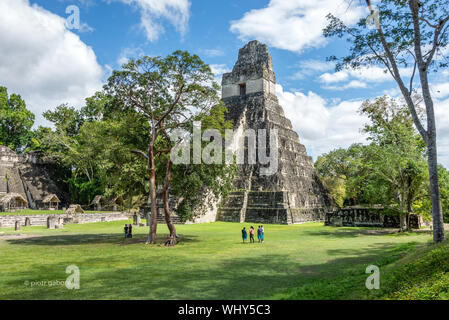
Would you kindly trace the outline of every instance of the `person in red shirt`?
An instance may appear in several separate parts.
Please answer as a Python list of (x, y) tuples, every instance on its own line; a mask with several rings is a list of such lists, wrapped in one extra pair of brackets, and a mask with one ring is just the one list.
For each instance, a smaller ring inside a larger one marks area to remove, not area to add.
[(255, 242), (254, 238), (255, 230), (254, 232), (254, 228), (252, 225), (250, 228), (250, 243), (254, 243)]

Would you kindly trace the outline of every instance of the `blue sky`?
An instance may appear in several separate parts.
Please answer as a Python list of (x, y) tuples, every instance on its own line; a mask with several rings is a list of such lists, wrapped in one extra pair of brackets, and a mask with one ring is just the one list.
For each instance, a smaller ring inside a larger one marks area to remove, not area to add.
[[(237, 58), (238, 51), (247, 41), (256, 39), (268, 45), (273, 58), (279, 100), (303, 143), (314, 158), (337, 147), (346, 147), (355, 142), (366, 141), (360, 130), (366, 120), (356, 112), (362, 101), (386, 94), (397, 97), (398, 93), (395, 82), (379, 66), (356, 71), (348, 70), (336, 73), (332, 64), (325, 61), (328, 55), (345, 55), (349, 45), (341, 39), (324, 39), (321, 34), (326, 14), (332, 12), (351, 24), (368, 13), (363, 7), (348, 8), (344, 0), (236, 0), (222, 1), (200, 0), (1, 0), (0, 8), (0, 84), (23, 96), (30, 108), (37, 115), (37, 124), (47, 124), (41, 116), (42, 112), (65, 102), (78, 107), (82, 106), (83, 100), (101, 87), (112, 69), (117, 69), (127, 58), (142, 55), (166, 55), (178, 49), (196, 53), (208, 63), (218, 75), (231, 69)], [(445, 71), (432, 82), (436, 98), (439, 131), (440, 161), (449, 166), (449, 119), (449, 72)], [(79, 8), (81, 25), (80, 30), (68, 30), (64, 24), (68, 16), (65, 9), (72, 4)], [(403, 69), (403, 75), (411, 71)]]

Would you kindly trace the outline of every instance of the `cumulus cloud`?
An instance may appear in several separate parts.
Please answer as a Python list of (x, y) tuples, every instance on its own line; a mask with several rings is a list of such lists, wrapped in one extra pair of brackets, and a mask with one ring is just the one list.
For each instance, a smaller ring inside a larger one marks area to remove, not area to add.
[(128, 48), (124, 48), (121, 52), (117, 60), (118, 65), (121, 66), (129, 62), (130, 59), (137, 59), (143, 56), (144, 52), (142, 48), (136, 47), (130, 47)]
[(41, 113), (62, 103), (67, 103), (78, 106), (82, 105), (84, 98), (90, 96), (97, 90), (101, 88), (104, 71), (97, 61), (96, 56), (92, 48), (83, 43), (78, 36), (65, 28), (65, 19), (46, 10), (36, 5), (30, 5), (29, 0), (1, 0), (0, 5), (0, 85), (7, 87), (10, 93), (14, 92), (22, 95), (30, 109), (36, 114), (38, 125), (43, 123)]
[(211, 57), (209, 58), (215, 57), (224, 56), (224, 51), (219, 49), (204, 49), (199, 51), (207, 57)]
[(256, 39), (277, 48), (297, 52), (301, 52), (308, 48), (323, 47), (326, 43), (326, 39), (322, 36), (322, 31), (327, 25), (326, 15), (331, 13), (339, 17), (347, 24), (354, 24), (362, 15), (367, 15), (366, 8), (362, 5), (354, 3), (349, 9), (346, 1), (338, 0), (322, 0), (318, 1), (302, 0), (293, 1), (289, 0), (271, 0), (266, 8), (259, 9), (255, 9), (248, 12), (239, 20), (231, 21), (231, 31), (238, 34), (239, 38), (243, 40)]
[[(358, 69), (344, 69), (340, 71), (331, 73), (329, 72), (324, 73), (317, 79), (325, 85), (323, 88), (333, 90), (342, 90), (354, 88), (366, 88), (368, 83), (381, 83), (390, 81), (390, 82), (394, 81), (390, 73), (385, 71), (386, 69), (376, 66), (365, 66)], [(400, 71), (402, 77), (410, 77), (412, 73), (412, 68), (401, 68)]]
[(276, 87), (279, 101), (283, 108), (286, 116), (291, 120), (294, 130), (299, 134), (301, 142), (306, 146), (308, 153), (316, 159), (319, 155), (341, 147), (346, 148), (355, 143), (366, 143), (366, 137), (359, 131), (369, 119), (359, 114), (358, 110), (362, 104), (362, 100), (348, 101), (337, 101), (327, 100), (315, 93), (310, 91), (306, 94), (299, 92), (292, 92), (284, 91), (282, 86), (278, 84)]
[(449, 99), (444, 100), (435, 100), (435, 113), (437, 130), (437, 134), (438, 154), (439, 162), (449, 169)]
[[(374, 66), (365, 66), (358, 69), (345, 69), (337, 72), (331, 73), (326, 73), (322, 74), (319, 78), (322, 82), (327, 84), (332, 83), (341, 82), (352, 78), (367, 82), (374, 82), (378, 83), (388, 81), (394, 81), (394, 80), (390, 73), (386, 72), (385, 68)], [(401, 68), (400, 71), (401, 75), (406, 77), (411, 76), (412, 72), (412, 68)]]
[[(301, 142), (306, 146), (309, 155), (313, 156), (314, 160), (320, 155), (338, 148), (346, 148), (355, 143), (367, 143), (366, 136), (360, 131), (369, 120), (366, 116), (361, 115), (358, 111), (364, 100), (361, 99), (345, 101), (326, 99), (311, 91), (306, 94), (301, 92), (294, 92), (284, 91), (283, 87), (278, 84), (276, 88), (279, 101), (284, 110), (286, 117), (290, 119), (294, 130), (299, 134)], [(437, 126), (439, 162), (449, 169), (449, 99), (444, 100), (435, 100), (435, 110)]]
[(144, 30), (149, 41), (156, 41), (164, 31), (162, 21), (166, 20), (182, 35), (186, 34), (188, 27), (188, 23), (190, 16), (190, 8), (191, 4), (189, 0), (115, 0), (137, 7), (141, 13), (141, 26)]
[(294, 73), (290, 78), (290, 79), (295, 80), (302, 80), (308, 78), (313, 75), (330, 70), (334, 68), (335, 68), (335, 64), (331, 62), (326, 62), (318, 60), (312, 59), (308, 59), (310, 60), (306, 60), (302, 61), (298, 64), (299, 70)]
[(213, 72), (215, 76), (220, 76), (224, 74), (225, 73), (231, 72), (231, 68), (230, 70), (225, 64), (212, 64), (210, 65), (212, 72)]

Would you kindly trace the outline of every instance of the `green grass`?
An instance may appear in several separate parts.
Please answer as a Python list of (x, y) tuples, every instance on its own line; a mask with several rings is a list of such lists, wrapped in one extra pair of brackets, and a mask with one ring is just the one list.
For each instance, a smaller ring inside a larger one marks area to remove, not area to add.
[[(13, 212), (0, 212), (0, 215), (39, 215), (58, 214), (65, 214), (65, 211), (61, 210), (40, 210), (26, 209), (21, 211)], [(97, 213), (102, 212), (100, 211), (85, 211), (85, 213)], [(110, 211), (102, 211), (104, 212), (112, 212)]]
[[(340, 228), (326, 227), (318, 223), (288, 226), (280, 225), (265, 225), (265, 243), (242, 244), (240, 238), (241, 223), (219, 223), (176, 226), (183, 241), (173, 248), (167, 248), (161, 245), (144, 245), (148, 229), (134, 227), (134, 239), (122, 239), (123, 221), (79, 225), (68, 225), (64, 229), (48, 230), (43, 227), (25, 227), (16, 232), (9, 228), (0, 229), (0, 299), (363, 299), (382, 298), (379, 292), (373, 292), (365, 289), (366, 267), (373, 264), (379, 266), (382, 272), (413, 250), (423, 250), (431, 240), (431, 234), (426, 232), (397, 234), (388, 234), (367, 228)], [(31, 282), (66, 280), (66, 267), (75, 264), (81, 269), (81, 290), (68, 290), (63, 286), (30, 286)], [(161, 224), (158, 229), (160, 242), (167, 236), (167, 227)], [(6, 237), (20, 232), (22, 237)], [(33, 236), (25, 239), (23, 235)]]
[(430, 245), (423, 247), (390, 266), (386, 267), (386, 275), (382, 289), (379, 293), (379, 296), (388, 299), (415, 300), (449, 300), (449, 243), (447, 242), (437, 245)]

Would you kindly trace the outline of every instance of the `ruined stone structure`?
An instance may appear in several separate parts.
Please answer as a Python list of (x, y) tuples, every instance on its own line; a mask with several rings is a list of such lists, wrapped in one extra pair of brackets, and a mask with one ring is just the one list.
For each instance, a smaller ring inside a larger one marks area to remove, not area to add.
[(276, 79), (273, 69), (273, 62), (266, 45), (261, 44), (257, 41), (252, 41), (240, 49), (238, 59), (231, 73), (224, 74), (222, 81), (222, 99), (229, 111), (229, 117), (234, 123), (235, 141), (245, 141), (243, 145), (248, 149), (248, 141), (243, 134), (246, 129), (266, 129), (271, 135), (276, 128), (278, 132), (277, 150), (271, 150), (267, 147), (266, 154), (278, 151), (278, 170), (272, 175), (262, 175), (260, 170), (268, 166), (261, 165), (259, 160), (254, 164), (244, 164), (239, 166), (239, 173), (235, 183), (236, 191), (222, 201), (217, 216), (217, 220), (237, 222), (274, 223), (292, 224), (310, 221), (322, 221), (327, 210), (334, 205), (328, 193), (320, 181), (315, 171), (312, 159), (307, 155), (305, 147), (300, 143), (298, 134), (292, 129), (292, 123), (286, 118), (276, 95)]
[[(371, 227), (394, 228), (400, 228), (400, 220), (399, 215), (390, 214), (386, 214), (384, 208), (351, 207), (346, 207), (333, 211), (327, 212), (325, 218), (325, 226), (348, 227)], [(409, 214), (409, 221), (411, 229), (420, 229), (424, 224), (422, 216), (417, 214)]]
[(47, 197), (52, 194), (57, 196), (63, 206), (69, 203), (69, 196), (58, 187), (52, 179), (48, 169), (51, 164), (46, 162), (39, 157), (36, 153), (32, 153), (24, 155), (18, 155), (6, 146), (0, 146), (0, 197), (13, 193), (18, 194), (28, 201), (29, 208), (36, 209), (44, 209), (48, 207), (48, 203), (43, 202)]
[(61, 214), (45, 214), (23, 215), (0, 215), (0, 227), (14, 227), (17, 221), (20, 226), (48, 226), (49, 218), (54, 219), (54, 225), (63, 225), (72, 223), (79, 224), (92, 223), (116, 221), (127, 221), (131, 218), (126, 213), (118, 212), (105, 212), (101, 213), (82, 213), (73, 215)]

